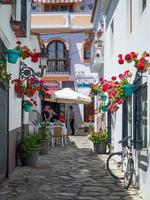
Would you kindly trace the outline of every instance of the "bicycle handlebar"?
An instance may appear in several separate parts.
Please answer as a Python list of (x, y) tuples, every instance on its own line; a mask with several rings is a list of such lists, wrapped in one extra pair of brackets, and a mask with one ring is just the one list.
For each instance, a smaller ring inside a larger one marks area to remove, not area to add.
[(119, 143), (124, 143), (128, 141), (131, 137), (132, 136), (128, 136), (124, 137), (121, 141), (120, 139)]
[[(120, 139), (119, 143), (124, 143), (128, 141), (131, 137), (132, 136), (128, 136), (124, 137), (121, 141)], [(130, 140), (131, 143), (141, 143), (143, 141), (141, 140)]]

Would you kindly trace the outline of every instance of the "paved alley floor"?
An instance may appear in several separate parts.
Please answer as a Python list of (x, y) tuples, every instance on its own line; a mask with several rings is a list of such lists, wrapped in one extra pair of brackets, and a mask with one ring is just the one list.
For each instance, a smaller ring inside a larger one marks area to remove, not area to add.
[(69, 136), (69, 140), (67, 146), (65, 147), (58, 146), (50, 148), (49, 155), (45, 156), (39, 156), (39, 160), (36, 167), (17, 167), (13, 174), (11, 178), (0, 186), (0, 200), (143, 200), (140, 196), (140, 192), (136, 189), (132, 188), (127, 191), (115, 180), (109, 175), (105, 167), (105, 163), (107, 156), (105, 155), (96, 156), (92, 151), (92, 145), (86, 136)]

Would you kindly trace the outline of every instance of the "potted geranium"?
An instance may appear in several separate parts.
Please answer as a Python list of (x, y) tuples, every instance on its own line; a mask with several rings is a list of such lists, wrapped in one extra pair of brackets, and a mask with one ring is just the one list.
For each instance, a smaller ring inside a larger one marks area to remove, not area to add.
[(20, 98), (25, 94), (25, 87), (26, 87), (24, 82), (20, 79), (14, 79), (13, 81), (12, 79), (12, 84), (14, 84), (14, 88), (17, 94), (17, 97)]
[(26, 112), (30, 112), (32, 109), (32, 107), (37, 105), (36, 101), (32, 99), (25, 99), (27, 100), (23, 100), (23, 107), (25, 111)]
[(132, 77), (132, 73), (128, 70), (123, 73), (125, 74), (119, 74), (119, 77), (121, 80), (120, 84), (124, 91), (125, 96), (131, 96), (133, 92), (134, 86), (134, 85), (129, 83), (128, 79)]
[(38, 143), (39, 139), (38, 134), (35, 133), (31, 134), (33, 133), (29, 133), (25, 135), (24, 135), (20, 141), (18, 142), (17, 149), (17, 155), (20, 160), (21, 161), (23, 166), (32, 166), (36, 165), (38, 158), (40, 148), (39, 141)]
[(135, 52), (132, 52), (128, 53), (124, 56), (121, 54), (118, 55), (118, 59), (119, 57), (118, 62), (120, 64), (124, 64), (125, 62), (128, 63), (133, 63), (134, 65), (134, 67), (136, 67), (138, 71), (143, 72), (147, 71), (150, 66), (150, 53), (149, 53), (145, 51), (145, 53), (144, 51), (140, 57), (139, 54)]
[(31, 77), (30, 77), (29, 81), (32, 83), (35, 88), (37, 88), (43, 84), (43, 81), (38, 79), (37, 77), (33, 76)]
[(48, 135), (49, 136), (48, 134), (50, 130), (50, 123), (47, 121), (39, 121), (39, 122), (36, 120), (35, 120), (32, 122), (36, 129), (38, 133), (39, 137), (39, 142), (41, 146), (40, 153), (39, 151), (40, 155), (46, 155), (48, 154), (49, 146), (49, 139)]
[(106, 149), (108, 141), (108, 133), (107, 129), (102, 130), (101, 128), (98, 132), (96, 132), (93, 130), (90, 131), (89, 141), (90, 140), (93, 142), (94, 150), (95, 153), (102, 154), (106, 153)]

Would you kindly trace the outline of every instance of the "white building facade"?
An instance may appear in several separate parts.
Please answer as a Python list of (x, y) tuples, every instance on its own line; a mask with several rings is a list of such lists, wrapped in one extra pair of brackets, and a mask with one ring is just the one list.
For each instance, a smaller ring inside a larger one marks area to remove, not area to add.
[[(39, 41), (37, 40), (37, 36), (31, 35), (30, 17), (31, 7), (31, 1), (27, 0), (22, 1), (18, 0), (14, 2), (15, 1), (5, 1), (1, 1), (0, 6), (0, 58), (6, 60), (6, 65), (5, 65), (7, 72), (11, 74), (11, 79), (7, 85), (0, 77), (0, 120), (0, 179), (10, 175), (16, 166), (16, 155), (17, 139), (21, 136), (22, 128), (28, 126), (29, 122), (29, 113), (25, 113), (22, 109), (22, 99), (17, 98), (16, 93), (14, 89), (14, 84), (11, 83), (11, 80), (19, 78), (20, 64), (20, 57), (17, 62), (18, 63), (13, 64), (8, 62), (6, 52), (7, 49), (15, 49), (17, 41), (21, 41), (22, 45), (27, 47), (31, 50), (35, 49), (40, 50), (39, 45)], [(35, 71), (39, 69), (37, 64), (32, 63), (30, 59), (25, 59), (23, 62), (27, 64), (30, 68), (34, 67)], [(40, 109), (40, 107), (36, 109)]]
[(150, 174), (150, 169), (149, 165), (150, 151), (150, 106), (149, 102), (150, 94), (150, 85), (149, 83), (150, 79), (149, 72), (141, 73), (137, 73), (137, 69), (133, 65), (132, 63), (128, 64), (118, 65), (118, 55), (121, 54), (125, 55), (126, 53), (135, 52), (141, 54), (145, 51), (150, 52), (149, 42), (150, 34), (150, 27), (148, 22), (148, 18), (150, 14), (150, 1), (146, 0), (137, 1), (135, 0), (126, 0), (104, 1), (102, 0), (94, 4), (93, 17), (94, 27), (104, 22), (104, 68), (103, 75), (105, 79), (110, 80), (112, 76), (117, 76), (122, 73), (126, 70), (130, 70), (133, 74), (131, 83), (132, 81), (134, 84), (134, 92), (132, 97), (128, 98), (116, 113), (107, 114), (107, 124), (111, 139), (111, 148), (113, 152), (120, 150), (118, 143), (123, 137), (131, 135), (133, 140), (137, 141), (133, 146), (136, 180), (136, 184), (143, 193), (144, 200), (149, 200)]

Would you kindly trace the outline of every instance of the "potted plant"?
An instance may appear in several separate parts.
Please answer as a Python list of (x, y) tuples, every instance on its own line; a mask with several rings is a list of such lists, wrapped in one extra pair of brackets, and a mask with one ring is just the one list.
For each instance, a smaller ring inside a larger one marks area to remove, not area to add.
[(23, 96), (24, 96), (25, 91), (25, 87), (26, 87), (24, 83), (21, 79), (14, 79), (13, 81), (12, 79), (12, 84), (14, 84), (14, 88), (17, 94), (17, 97), (20, 98)]
[(118, 63), (121, 65), (125, 63), (125, 62), (128, 63), (133, 63), (134, 67), (136, 67), (139, 72), (145, 72), (149, 69), (147, 68), (150, 68), (150, 60), (149, 62), (150, 53), (149, 53), (145, 51), (144, 51), (140, 57), (139, 54), (135, 52), (132, 52), (128, 53), (124, 56), (121, 54), (118, 55)]
[(17, 149), (17, 155), (21, 162), (23, 166), (32, 166), (36, 165), (38, 158), (40, 146), (38, 140), (38, 135), (35, 133), (31, 134), (33, 133), (29, 133), (25, 135), (24, 135), (20, 141), (18, 142)]
[(90, 131), (89, 141), (90, 139), (93, 143), (94, 148), (94, 152), (98, 154), (102, 154), (106, 153), (106, 149), (108, 141), (108, 133), (107, 129), (102, 130), (101, 128), (98, 132), (96, 132), (93, 130)]
[(121, 87), (123, 87), (125, 95), (128, 96), (132, 96), (133, 91), (134, 89), (134, 85), (132, 84), (125, 84)]
[(15, 64), (17, 61), (20, 55), (20, 52), (18, 50), (14, 49), (7, 49), (6, 52), (9, 64), (10, 63)]
[(23, 107), (25, 111), (26, 112), (30, 112), (32, 109), (32, 107), (37, 105), (36, 101), (32, 99), (25, 99), (27, 100), (23, 100)]
[(48, 133), (50, 128), (50, 123), (47, 121), (39, 121), (39, 122), (36, 120), (35, 120), (32, 122), (33, 124), (37, 130), (39, 137), (39, 142), (41, 146), (41, 148), (39, 154), (42, 155), (46, 155), (48, 154), (49, 146), (49, 139), (48, 135), (49, 137)]
[(33, 84), (33, 85), (36, 89), (40, 86), (43, 85), (43, 81), (38, 79), (37, 77), (33, 76), (32, 75), (28, 81), (32, 84)]

